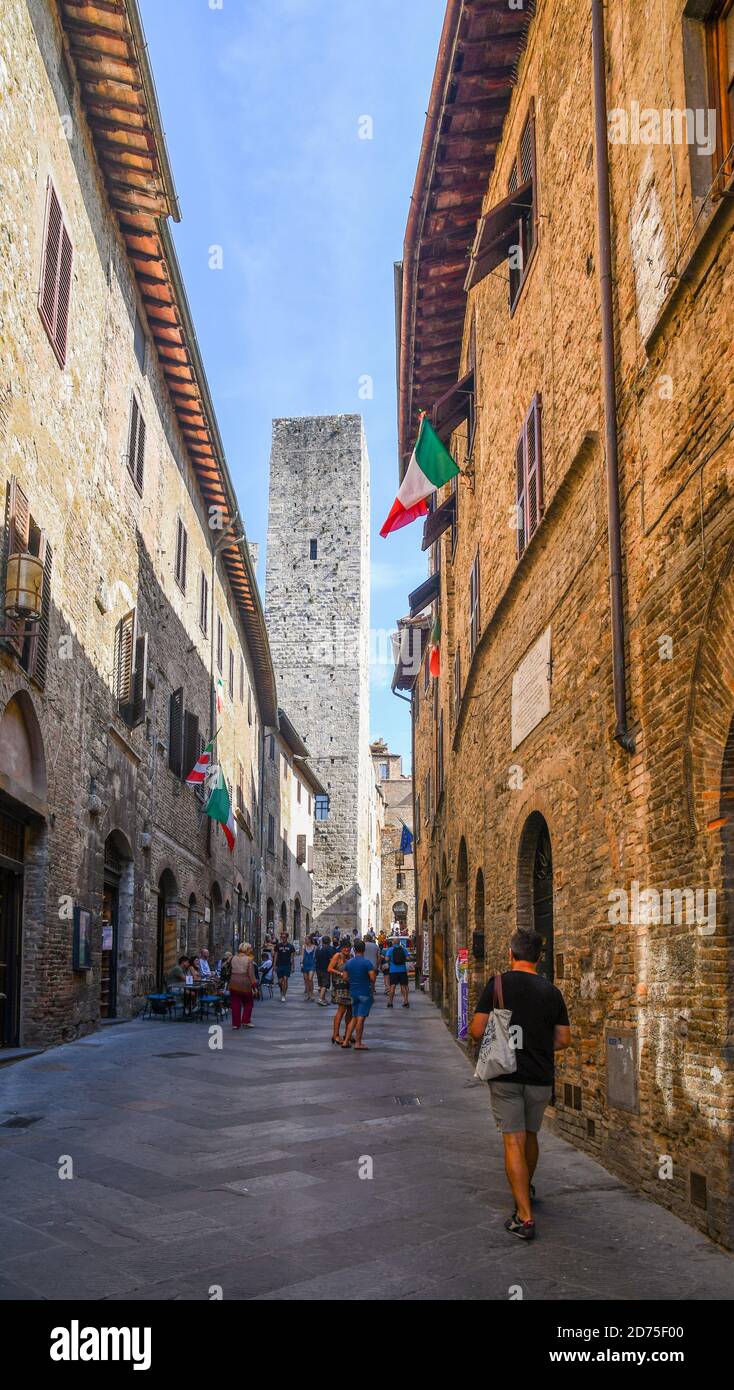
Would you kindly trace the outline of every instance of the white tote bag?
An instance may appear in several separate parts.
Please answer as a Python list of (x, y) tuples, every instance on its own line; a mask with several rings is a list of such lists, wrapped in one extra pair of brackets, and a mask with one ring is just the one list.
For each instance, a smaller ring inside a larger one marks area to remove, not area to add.
[(481, 1046), (474, 1075), (479, 1080), (488, 1081), (498, 1076), (516, 1071), (516, 1052), (510, 1041), (511, 1010), (504, 1008), (501, 974), (495, 974), (493, 1009), (489, 1016)]

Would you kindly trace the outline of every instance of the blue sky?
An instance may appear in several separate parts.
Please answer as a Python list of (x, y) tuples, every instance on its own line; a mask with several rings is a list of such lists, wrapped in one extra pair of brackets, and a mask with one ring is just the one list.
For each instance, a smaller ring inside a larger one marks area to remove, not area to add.
[[(271, 419), (278, 416), (362, 412), (372, 466), (372, 628), (388, 632), (406, 609), (407, 593), (426, 575), (419, 524), (384, 541), (377, 534), (397, 490), (397, 466), (393, 263), (400, 255), (446, 0), (221, 0), (221, 9), (206, 0), (140, 0), (183, 218), (173, 229), (226, 451), (250, 539), (260, 543), (259, 583), (263, 590)], [(371, 682), (371, 734), (384, 736), (410, 762), (409, 708), (390, 693), (390, 668), (374, 667)], [(209, 269), (211, 246), (222, 247), (223, 269)], [(371, 117), (373, 139), (359, 139), (360, 117)], [(360, 399), (360, 379), (372, 377), (373, 399)]]

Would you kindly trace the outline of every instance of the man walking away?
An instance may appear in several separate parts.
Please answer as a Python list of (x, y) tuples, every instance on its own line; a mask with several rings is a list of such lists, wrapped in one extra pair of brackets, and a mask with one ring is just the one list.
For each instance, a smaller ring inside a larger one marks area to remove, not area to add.
[(373, 933), (368, 933), (365, 938), (365, 956), (370, 962), (373, 969), (377, 971), (379, 962), (380, 950), (378, 946)]
[[(534, 1240), (536, 1231), (531, 1202), (536, 1197), (532, 1181), (539, 1155), (538, 1136), (545, 1109), (551, 1098), (554, 1078), (554, 1052), (569, 1046), (571, 1034), (567, 1009), (562, 993), (547, 980), (537, 974), (537, 964), (543, 948), (543, 938), (533, 929), (518, 929), (510, 940), (510, 971), (500, 976), (504, 1006), (511, 1011), (510, 1027), (515, 1040), (517, 1071), (489, 1080), (493, 1115), (503, 1137), (505, 1170), (515, 1202), (515, 1212), (504, 1224), (508, 1232), (524, 1240)], [(478, 1041), (483, 1038), (489, 1015), (494, 1010), (494, 975), (487, 983), (470, 1026), (470, 1036)]]
[(392, 1009), (396, 987), (400, 986), (403, 1002), (403, 1007), (409, 1008), (408, 973), (407, 969), (408, 961), (407, 954), (402, 944), (398, 942), (388, 948), (387, 957), (389, 970), (388, 979), (388, 1007)]
[(370, 1050), (363, 1044), (362, 1039), (365, 1021), (369, 1014), (373, 1000), (373, 988), (376, 978), (376, 972), (371, 963), (365, 956), (365, 943), (361, 939), (354, 943), (354, 956), (344, 962), (343, 969), (348, 978), (352, 1003), (352, 1018), (348, 1024), (344, 1041), (341, 1046), (348, 1048), (351, 1044), (354, 1035), (354, 1050)]
[(288, 989), (288, 984), (291, 973), (295, 948), (289, 940), (287, 932), (283, 932), (280, 937), (276, 952), (276, 974), (281, 994), (281, 1002), (285, 1002)]
[(320, 946), (315, 954), (315, 965), (319, 990), (318, 1004), (323, 1007), (328, 1007), (326, 996), (331, 987), (331, 983), (328, 971), (329, 964), (335, 952), (336, 948), (332, 946), (330, 936), (324, 935)]

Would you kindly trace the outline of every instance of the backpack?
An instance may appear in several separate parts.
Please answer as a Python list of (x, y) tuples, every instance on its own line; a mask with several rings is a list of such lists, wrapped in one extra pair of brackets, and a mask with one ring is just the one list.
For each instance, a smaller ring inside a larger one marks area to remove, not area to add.
[(402, 966), (407, 962), (407, 957), (404, 948), (400, 945), (396, 945), (392, 950), (392, 964)]

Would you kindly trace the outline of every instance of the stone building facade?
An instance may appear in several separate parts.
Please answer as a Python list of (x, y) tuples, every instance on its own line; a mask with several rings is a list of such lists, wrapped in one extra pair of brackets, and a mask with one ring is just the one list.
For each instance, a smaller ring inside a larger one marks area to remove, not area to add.
[(264, 794), (266, 815), (263, 830), (264, 890), (264, 932), (272, 937), (285, 928), (292, 939), (302, 941), (311, 932), (313, 917), (314, 835), (317, 796), (325, 796), (325, 790), (308, 763), (308, 750), (285, 713), (279, 709), (279, 727), (266, 732), (264, 763)]
[(362, 419), (358, 414), (274, 420), (272, 439), (266, 584), (266, 615), (280, 696), (310, 753), (310, 763), (326, 794), (317, 801), (314, 854), (314, 927), (325, 933), (337, 927), (351, 934), (365, 930), (370, 918), (370, 810), (375, 794), (369, 747), (369, 463)]
[[(574, 1041), (559, 1063), (553, 1115), (557, 1130), (636, 1187), (726, 1244), (734, 1245), (733, 1138), (734, 644), (734, 540), (731, 336), (734, 257), (730, 112), (716, 72), (705, 68), (712, 41), (734, 58), (734, 39), (717, 6), (664, 0), (652, 24), (645, 6), (614, 6), (589, 8), (542, 0), (531, 15), (485, 0), (466, 7), (449, 1), (406, 236), (401, 280), (399, 369), (401, 460), (411, 452), (419, 406), (426, 406), (464, 473), (426, 522), (430, 577), (410, 611), (441, 613), (440, 676), (395, 674), (413, 693), (419, 918), (431, 941), (431, 990), (452, 1029), (456, 1027), (455, 953), (470, 948), (470, 1005), (487, 975), (506, 962), (508, 937), (517, 924), (533, 923), (546, 939), (541, 969), (561, 987), (569, 1004)], [(714, 139), (664, 137), (666, 111), (715, 109)], [(640, 107), (657, 114), (660, 137), (634, 135)], [(607, 160), (611, 267), (604, 257)], [(396, 544), (415, 544), (415, 526)], [(458, 170), (471, 144), (472, 167)]]
[(416, 926), (414, 856), (401, 850), (404, 827), (413, 833), (413, 782), (410, 776), (403, 774), (401, 755), (390, 752), (386, 742), (379, 738), (371, 744), (370, 749), (378, 785), (384, 804), (384, 826), (381, 845), (381, 872), (382, 902), (379, 927), (387, 933), (396, 921), (410, 934), (414, 934)]
[[(277, 698), (260, 600), (166, 221), (179, 215), (134, 0), (98, 12), (99, 30), (114, 28), (119, 37), (102, 41), (72, 9), (41, 0), (7, 0), (0, 37), (0, 67), (8, 77), (0, 109), (0, 446), (0, 487), (5, 508), (1, 586), (8, 601), (8, 557), (23, 552), (43, 561), (43, 612), (37, 628), (24, 631), (4, 613), (0, 676), (0, 1019), (3, 1045), (43, 1046), (87, 1033), (103, 1018), (132, 1016), (180, 952), (208, 945), (214, 955), (256, 927), (263, 907), (261, 854), (263, 728), (278, 723)], [(217, 719), (216, 753), (229, 785), (239, 829), (233, 853), (185, 779)]]

